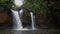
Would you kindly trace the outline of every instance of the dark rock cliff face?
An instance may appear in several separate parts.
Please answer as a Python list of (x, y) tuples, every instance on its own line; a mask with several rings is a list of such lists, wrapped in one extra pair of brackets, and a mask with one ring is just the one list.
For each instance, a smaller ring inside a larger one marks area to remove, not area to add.
[(43, 28), (48, 27), (48, 20), (44, 15), (39, 13), (40, 14), (36, 13), (36, 27), (40, 28), (43, 27)]
[(23, 27), (27, 27), (31, 28), (31, 18), (30, 13), (26, 10), (24, 10), (22, 17), (22, 21)]
[(13, 24), (12, 17), (12, 15), (10, 9), (9, 9), (4, 5), (0, 5), (0, 28), (2, 29), (7, 28), (11, 28)]
[(60, 29), (60, 9), (54, 8), (53, 12), (52, 13), (52, 18), (53, 24), (55, 27), (56, 28)]

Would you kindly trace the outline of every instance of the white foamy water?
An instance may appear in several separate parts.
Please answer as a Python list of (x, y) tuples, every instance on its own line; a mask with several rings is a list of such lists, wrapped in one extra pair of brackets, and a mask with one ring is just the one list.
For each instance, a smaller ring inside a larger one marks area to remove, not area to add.
[(15, 19), (14, 24), (15, 22), (14, 29), (18, 30), (23, 29), (22, 23), (18, 13), (18, 11), (16, 11), (12, 10), (13, 16), (14, 19), (13, 20)]
[(20, 15), (20, 18), (22, 18), (23, 10), (22, 8), (19, 12), (20, 13), (19, 17)]
[[(30, 12), (31, 18), (32, 23), (31, 21), (32, 25), (32, 29), (24, 28), (23, 27), (21, 19), (22, 20), (23, 9), (22, 9), (19, 11), (15, 10), (17, 11), (13, 10), (10, 11), (12, 11), (14, 24), (13, 30), (35, 30), (34, 18), (33, 14), (34, 13)], [(25, 0), (14, 0), (14, 5), (15, 3), (16, 7), (19, 7), (17, 8), (21, 7), (22, 4), (23, 6), (23, 1)]]
[(23, 5), (23, 1), (25, 0), (14, 0), (15, 5), (19, 7), (22, 5)]
[(35, 30), (36, 29), (35, 26), (34, 20), (34, 16), (32, 12), (30, 12), (32, 24), (32, 29)]
[[(21, 18), (23, 11), (23, 10), (18, 11), (10, 10), (12, 11), (14, 24), (13, 30), (24, 30), (28, 30), (26, 29), (27, 28), (23, 29), (23, 27), (22, 23)], [(25, 0), (14, 0), (14, 5), (15, 3), (16, 7), (21, 7), (19, 6), (23, 5), (23, 1)]]
[(23, 11), (24, 10), (20, 10), (19, 12), (20, 14), (19, 16), (18, 11), (11, 10), (13, 15), (13, 19), (14, 25), (13, 30), (28, 30), (28, 28), (23, 28), (22, 22), (21, 19)]

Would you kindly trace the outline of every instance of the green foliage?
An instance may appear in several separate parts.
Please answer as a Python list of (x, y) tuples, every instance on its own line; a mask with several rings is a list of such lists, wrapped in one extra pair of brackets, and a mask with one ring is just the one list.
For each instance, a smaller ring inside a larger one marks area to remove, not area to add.
[(60, 8), (60, 0), (50, 0), (50, 3), (53, 7)]
[(23, 7), (30, 9), (35, 13), (38, 12), (38, 14), (41, 10), (42, 11), (44, 15), (45, 15), (45, 14), (47, 10), (47, 1), (43, 0), (25, 0), (25, 4), (24, 2)]
[(9, 8), (12, 8), (12, 5), (14, 5), (13, 0), (0, 0), (0, 5), (3, 4), (1, 5), (6, 5), (8, 9)]
[(60, 0), (49, 0), (50, 5), (51, 6), (47, 8), (49, 8), (47, 15), (49, 17), (51, 17), (55, 15), (55, 16), (59, 16), (60, 14)]
[[(51, 11), (55, 9), (52, 9), (52, 10), (48, 7), (49, 3), (48, 5), (48, 0), (25, 0), (25, 4), (24, 2), (23, 7), (30, 9), (35, 13), (37, 12), (40, 13), (42, 11), (44, 15), (52, 16), (51, 15)], [(52, 6), (54, 8), (60, 8), (60, 0), (49, 0), (50, 6)]]

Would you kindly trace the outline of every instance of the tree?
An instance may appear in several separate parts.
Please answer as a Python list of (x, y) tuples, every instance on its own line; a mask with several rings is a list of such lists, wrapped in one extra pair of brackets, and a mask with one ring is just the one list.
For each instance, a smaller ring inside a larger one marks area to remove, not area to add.
[(38, 13), (36, 12), (40, 13), (42, 11), (44, 15), (45, 15), (45, 14), (47, 10), (47, 1), (43, 0), (25, 0), (24, 4), (23, 5), (24, 9), (25, 8), (31, 9), (34, 13)]
[(0, 0), (0, 5), (4, 5), (8, 7), (6, 8), (12, 8), (12, 5), (14, 5), (13, 0)]

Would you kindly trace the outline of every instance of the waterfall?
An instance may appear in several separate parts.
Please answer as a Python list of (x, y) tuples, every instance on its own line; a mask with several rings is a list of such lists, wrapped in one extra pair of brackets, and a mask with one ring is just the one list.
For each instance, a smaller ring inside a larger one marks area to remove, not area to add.
[[(23, 12), (21, 9), (20, 11), (14, 11), (14, 10), (12, 10), (13, 16), (14, 16), (17, 22), (16, 22), (16, 25), (15, 24), (17, 30), (22, 30), (23, 29), (22, 22), (21, 22), (21, 17)], [(14, 3), (16, 5), (16, 7), (18, 7), (19, 8), (21, 5), (23, 5), (23, 0), (14, 0)], [(14, 15), (15, 15), (15, 16)], [(15, 28), (14, 28), (15, 29)]]
[[(12, 10), (13, 17), (14, 25), (13, 29), (16, 30), (30, 30), (27, 28), (23, 28), (22, 21), (21, 22), (22, 19), (23, 9), (22, 9), (18, 11), (17, 9), (19, 9), (19, 6), (20, 8), (22, 4), (23, 6), (23, 1), (25, 0), (14, 0), (14, 4), (15, 4), (17, 8), (16, 9), (15, 7), (16, 11), (12, 9), (11, 12)], [(35, 26), (33, 13), (31, 12), (30, 12), (32, 24), (32, 29), (35, 30)], [(14, 7), (14, 6), (13, 5), (13, 7)]]
[(34, 20), (34, 16), (32, 12), (30, 12), (32, 24), (32, 29), (35, 30), (36, 29), (35, 26)]
[(14, 28), (15, 30), (19, 30), (23, 29), (22, 23), (18, 13), (18, 11), (16, 11), (12, 10), (13, 18), (14, 24)]
[[(12, 12), (14, 25), (13, 30), (29, 30), (27, 28), (23, 28), (22, 21), (21, 20), (23, 12), (22, 8), (19, 12), (17, 11), (15, 11), (11, 9)], [(19, 14), (20, 12), (20, 16)]]
[(14, 0), (15, 5), (18, 7), (21, 7), (19, 6), (23, 5), (24, 0)]
[(19, 14), (21, 20), (21, 17), (22, 19), (23, 10), (22, 8), (19, 12), (20, 16)]

